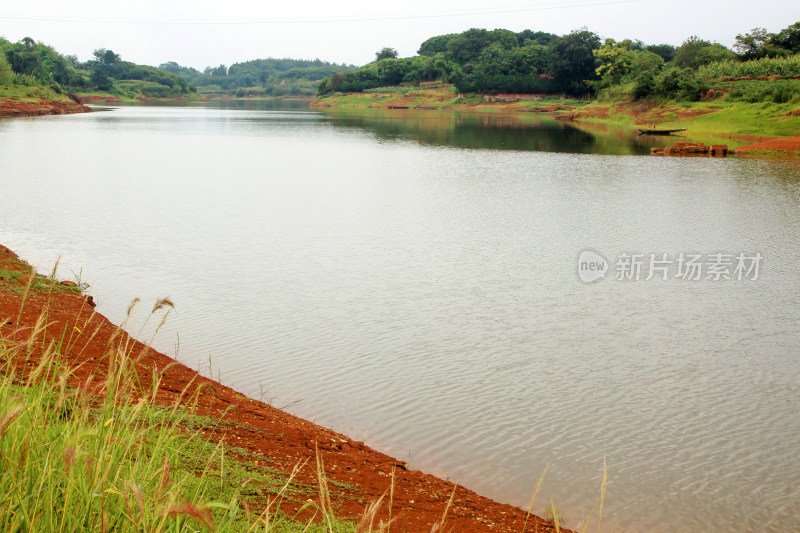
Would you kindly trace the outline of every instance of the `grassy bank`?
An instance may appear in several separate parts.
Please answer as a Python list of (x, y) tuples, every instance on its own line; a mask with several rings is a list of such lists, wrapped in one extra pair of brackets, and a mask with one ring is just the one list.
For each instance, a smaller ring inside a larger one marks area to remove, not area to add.
[(416, 87), (412, 86), (382, 87), (358, 93), (334, 93), (319, 99), (310, 106), (317, 108), (331, 108), (356, 109), (402, 107), (438, 109), (443, 108), (483, 110), (535, 111), (549, 109), (556, 107), (575, 108), (588, 104), (588, 101), (562, 98), (555, 96), (511, 102), (488, 102), (483, 94), (459, 94), (452, 85), (437, 82), (428, 82)]
[[(705, 137), (726, 137), (752, 139), (795, 136), (800, 134), (800, 102), (796, 99), (779, 103), (764, 93), (764, 85), (776, 82), (750, 81), (726, 82), (725, 91), (719, 97), (695, 102), (683, 102), (671, 100), (652, 100), (630, 101), (620, 98), (608, 97), (602, 100), (579, 100), (550, 97), (505, 102), (502, 96), (491, 98), (480, 95), (458, 95), (452, 86), (439, 84), (417, 87), (391, 87), (376, 89), (361, 93), (335, 94), (320, 99), (311, 106), (318, 108), (345, 109), (405, 107), (412, 109), (457, 109), (481, 112), (548, 112), (561, 119), (612, 125), (633, 129), (654, 124), (664, 128), (687, 128), (687, 134)], [(800, 80), (785, 80), (794, 92), (800, 96)]]
[(11, 85), (9, 86), (0, 86), (0, 100), (12, 100), (24, 102), (36, 102), (44, 100), (49, 101), (71, 101), (66, 94), (58, 93), (50, 87), (42, 86), (17, 86)]
[[(41, 275), (0, 245), (0, 381), (0, 531), (183, 531), (354, 532), (485, 531), (567, 531), (519, 508), (489, 500), (451, 482), (415, 470), (360, 443), (243, 395), (190, 369), (134, 339), (94, 311), (81, 283), (60, 282), (54, 275)], [(169, 300), (160, 300), (148, 314), (148, 320), (162, 325), (173, 308)], [(134, 300), (125, 323), (136, 313)], [(548, 510), (554, 519), (561, 511)]]
[(89, 111), (89, 109), (63, 93), (58, 93), (51, 88), (43, 86), (0, 86), (0, 118), (7, 117), (16, 117), (79, 113)]
[(800, 116), (792, 113), (800, 107), (797, 103), (777, 103), (768, 101), (755, 103), (732, 100), (720, 99), (716, 100), (693, 102), (659, 101), (624, 102), (594, 102), (580, 109), (562, 111), (561, 113), (575, 120), (613, 124), (631, 128), (654, 125), (660, 128), (687, 128), (687, 134), (740, 138), (754, 138), (792, 137), (800, 134)]
[[(280, 532), (301, 531), (353, 531), (354, 523), (337, 519), (326, 506), (308, 500), (315, 488), (296, 482), (297, 471), (281, 472), (269, 467), (269, 458), (254, 458), (247, 451), (213, 437), (223, 421), (194, 413), (200, 391), (185, 391), (169, 406), (157, 403), (160, 375), (154, 374), (144, 382), (134, 368), (133, 345), (120, 335), (107, 354), (103, 370), (80, 380), (65, 362), (65, 354), (80, 349), (76, 327), (56, 338), (46, 335), (47, 309), (27, 339), (17, 341), (20, 331), (6, 328), (0, 342), (0, 531), (259, 531)], [(78, 291), (39, 274), (26, 280), (23, 301), (33, 292)], [(13, 287), (21, 271), (2, 270), (0, 278)], [(284, 501), (297, 503), (292, 517), (282, 511)], [(319, 464), (319, 487), (325, 488), (325, 475)], [(13, 325), (14, 319), (5, 319), (3, 326)], [(318, 500), (326, 501), (324, 493)]]

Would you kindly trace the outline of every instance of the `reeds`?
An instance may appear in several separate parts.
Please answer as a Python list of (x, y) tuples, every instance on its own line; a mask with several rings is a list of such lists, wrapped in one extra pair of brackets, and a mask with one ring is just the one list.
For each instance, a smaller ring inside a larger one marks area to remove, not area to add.
[[(161, 372), (142, 379), (137, 371), (131, 338), (121, 333), (113, 337), (100, 372), (80, 381), (64, 361), (64, 353), (80, 353), (85, 345), (78, 339), (93, 336), (89, 321), (65, 328), (59, 338), (49, 339), (46, 309), (21, 341), (13, 338), (20, 333), (19, 327), (0, 343), (0, 531), (91, 531), (108, 532), (171, 531), (314, 531), (317, 527), (313, 520), (301, 520), (286, 516), (280, 508), (284, 499), (296, 497), (299, 466), (284, 480), (282, 474), (250, 471), (229, 456), (231, 448), (222, 441), (209, 441), (199, 428), (208, 429), (208, 423), (191, 412), (204, 388), (187, 385), (171, 406), (156, 404)], [(249, 484), (257, 484), (262, 497), (248, 504), (241, 492)], [(353, 527), (331, 515), (327, 520), (331, 532)], [(173, 307), (167, 299), (156, 303), (152, 313), (161, 313)], [(28, 282), (22, 302), (34, 283)], [(263, 512), (252, 513), (253, 506), (263, 507)]]

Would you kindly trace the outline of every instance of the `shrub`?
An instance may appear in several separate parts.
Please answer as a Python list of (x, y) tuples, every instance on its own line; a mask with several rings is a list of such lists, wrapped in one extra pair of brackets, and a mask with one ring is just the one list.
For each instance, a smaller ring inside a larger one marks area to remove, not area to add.
[(764, 58), (742, 62), (736, 61), (721, 61), (699, 67), (699, 73), (718, 78), (757, 78), (775, 76), (790, 78), (800, 76), (800, 53), (789, 57), (775, 58)]
[(794, 98), (794, 93), (792, 89), (783, 85), (780, 85), (773, 88), (772, 93), (772, 98), (774, 102), (779, 103), (786, 103), (790, 101)]

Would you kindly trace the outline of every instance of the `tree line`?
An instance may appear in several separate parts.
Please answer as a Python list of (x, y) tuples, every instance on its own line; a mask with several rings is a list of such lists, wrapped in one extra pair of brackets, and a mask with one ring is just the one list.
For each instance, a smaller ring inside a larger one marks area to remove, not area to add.
[(190, 84), (178, 75), (150, 66), (142, 65), (122, 60), (119, 55), (105, 48), (95, 50), (91, 59), (81, 63), (75, 55), (64, 56), (50, 46), (27, 37), (15, 43), (0, 38), (0, 85), (35, 86), (44, 86), (58, 93), (78, 91), (83, 92), (100, 91), (104, 92), (131, 91), (133, 80), (138, 96), (153, 97), (180, 97), (196, 91)]
[(231, 64), (230, 68), (223, 64), (215, 67), (206, 67), (202, 72), (192, 67), (184, 67), (173, 61), (161, 64), (158, 68), (178, 75), (201, 91), (207, 93), (226, 93), (238, 96), (281, 96), (314, 95), (321, 80), (338, 72), (345, 72), (357, 69), (352, 65), (330, 63), (319, 60), (300, 60), (284, 58), (266, 58)]
[(401, 85), (416, 85), (428, 81), (440, 81), (452, 84), (460, 93), (560, 93), (575, 96), (587, 96), (621, 86), (634, 97), (663, 96), (695, 99), (703, 89), (703, 81), (698, 79), (698, 70), (705, 65), (723, 61), (744, 61), (762, 58), (786, 57), (800, 52), (800, 21), (773, 35), (761, 27), (737, 36), (734, 50), (692, 35), (678, 47), (668, 44), (646, 44), (638, 40), (602, 39), (595, 33), (583, 28), (562, 36), (530, 29), (518, 32), (502, 29), (489, 30), (474, 28), (461, 33), (434, 36), (422, 43), (415, 57), (398, 58), (395, 50), (387, 47), (376, 53), (376, 60), (354, 71), (341, 71), (322, 80), (317, 88), (320, 96), (336, 92), (359, 92), (370, 89)]

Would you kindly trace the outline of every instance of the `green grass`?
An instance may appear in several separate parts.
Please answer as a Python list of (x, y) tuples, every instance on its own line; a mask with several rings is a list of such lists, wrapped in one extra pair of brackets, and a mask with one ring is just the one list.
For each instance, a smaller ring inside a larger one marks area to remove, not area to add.
[(23, 102), (36, 102), (41, 100), (56, 101), (70, 101), (66, 95), (57, 93), (50, 88), (42, 86), (14, 86), (0, 86), (0, 99), (4, 99), (15, 100)]
[[(70, 369), (64, 364), (62, 354), (72, 350), (65, 332), (61, 339), (46, 339), (44, 315), (34, 327), (31, 340), (24, 342), (0, 338), (0, 531), (159, 531), (170, 532), (197, 531), (340, 532), (353, 531), (354, 523), (337, 519), (308, 500), (314, 488), (296, 483), (297, 469), (289, 474), (270, 468), (265, 457), (256, 466), (247, 451), (206, 436), (224, 428), (222, 421), (192, 414), (193, 397), (185, 393), (183, 401), (166, 406), (155, 403), (159, 376), (146, 383), (138, 379), (128, 345), (121, 341), (108, 352), (108, 370), (77, 387), (70, 386)], [(299, 507), (326, 519), (309, 521), (282, 514), (279, 504), (292, 501)], [(50, 292), (55, 289), (48, 277), (28, 284), (26, 291)], [(30, 355), (32, 346), (41, 346), (44, 354), (36, 361)], [(2, 275), (13, 276), (21, 272), (5, 270)]]
[[(779, 104), (771, 101), (754, 103), (728, 98), (714, 100), (695, 102), (681, 102), (673, 101), (657, 102), (651, 109), (645, 109), (642, 102), (601, 102), (595, 102), (587, 106), (586, 110), (611, 109), (611, 113), (608, 117), (596, 118), (581, 118), (582, 121), (610, 124), (633, 129), (637, 127), (634, 116), (629, 112), (637, 111), (643, 114), (646, 124), (648, 113), (658, 117), (652, 121), (660, 127), (669, 128), (687, 128), (684, 135), (693, 137), (729, 137), (736, 136), (781, 137), (800, 135), (800, 117), (787, 115), (787, 113), (798, 108), (799, 103), (793, 102)], [(680, 113), (699, 111), (708, 113), (687, 118), (680, 118)]]
[[(293, 475), (239, 461), (245, 451), (203, 437), (211, 422), (191, 414), (186, 406), (157, 406), (153, 400), (156, 383), (142, 384), (135, 379), (130, 360), (122, 350), (113, 353), (108, 375), (98, 383), (103, 392), (96, 394), (89, 387), (73, 388), (67, 386), (69, 371), (60, 361), (60, 348), (55, 345), (27, 372), (14, 371), (9, 362), (25, 353), (24, 346), (6, 342), (0, 348), (0, 360), (4, 370), (0, 383), (0, 531), (255, 531), (352, 531), (353, 524), (333, 519), (330, 525), (295, 519), (276, 510), (280, 501), (306, 501), (313, 488), (295, 483)], [(248, 511), (247, 499), (272, 503), (269, 514)]]
[[(390, 533), (394, 476), (386, 495), (366, 503), (364, 513), (358, 523), (337, 517), (329, 486), (353, 492), (351, 485), (328, 479), (318, 453), (315, 484), (298, 483), (297, 475), (306, 463), (299, 464), (290, 472), (281, 471), (270, 458), (224, 442), (223, 436), (240, 423), (234, 420), (197, 415), (193, 410), (206, 385), (191, 390), (188, 385), (171, 406), (156, 402), (160, 373), (141, 378), (132, 359), (133, 343), (123, 335), (118, 335), (94, 376), (77, 382), (63, 355), (76, 349), (69, 327), (58, 338), (47, 338), (47, 309), (43, 311), (27, 340), (0, 336), (0, 531), (185, 532), (209, 531), (283, 533)], [(31, 291), (48, 294), (61, 288), (54, 275), (47, 277), (34, 274), (29, 265), (17, 259), (6, 261), (8, 269), (0, 271), (11, 285), (26, 281), (21, 305)], [(455, 486), (440, 520), (434, 524), (431, 533), (448, 530), (445, 522), (455, 494)], [(171, 310), (171, 301), (161, 300), (149, 317), (162, 312), (159, 329)], [(379, 509), (388, 504), (390, 524), (376, 519)], [(577, 529), (586, 532), (595, 510)], [(528, 509), (529, 514), (544, 477), (543, 473)], [(601, 520), (606, 469), (599, 503)], [(292, 516), (281, 510), (300, 509)]]
[(722, 101), (700, 102), (680, 105), (686, 109), (711, 111), (711, 113), (692, 118), (669, 121), (662, 123), (666, 127), (685, 127), (691, 134), (730, 135), (747, 135), (763, 137), (771, 137), (794, 136), (800, 134), (800, 117), (787, 117), (786, 113), (797, 108), (792, 104), (776, 104), (772, 102), (755, 103), (721, 100)]
[(82, 282), (78, 273), (74, 286), (62, 283), (55, 276), (55, 267), (53, 273), (47, 276), (36, 273), (26, 262), (10, 257), (7, 261), (8, 270), (0, 268), (0, 290), (6, 290), (20, 294), (27, 291), (54, 293), (61, 292), (71, 292), (80, 293), (89, 287)]
[[(70, 292), (81, 293), (81, 287), (66, 285), (45, 275), (35, 274), (31, 287), (31, 289), (36, 291), (57, 292)], [(18, 271), (6, 270), (0, 269), (0, 287), (18, 293), (23, 293), (27, 284), (24, 277), (26, 275)]]
[(562, 99), (557, 96), (547, 97), (541, 100), (527, 100), (511, 103), (489, 103), (484, 100), (484, 94), (469, 94), (459, 95), (451, 85), (443, 84), (428, 84), (418, 87), (409, 86), (389, 87), (384, 87), (367, 90), (361, 93), (336, 93), (319, 100), (323, 107), (333, 106), (345, 109), (350, 108), (354, 109), (376, 107), (383, 107), (395, 101), (403, 99), (402, 105), (410, 108), (421, 107), (435, 108), (454, 107), (468, 109), (480, 106), (477, 110), (484, 112), (494, 112), (499, 110), (512, 111), (532, 111), (538, 108), (548, 107), (554, 104), (567, 105), (575, 107), (589, 104), (588, 100)]

